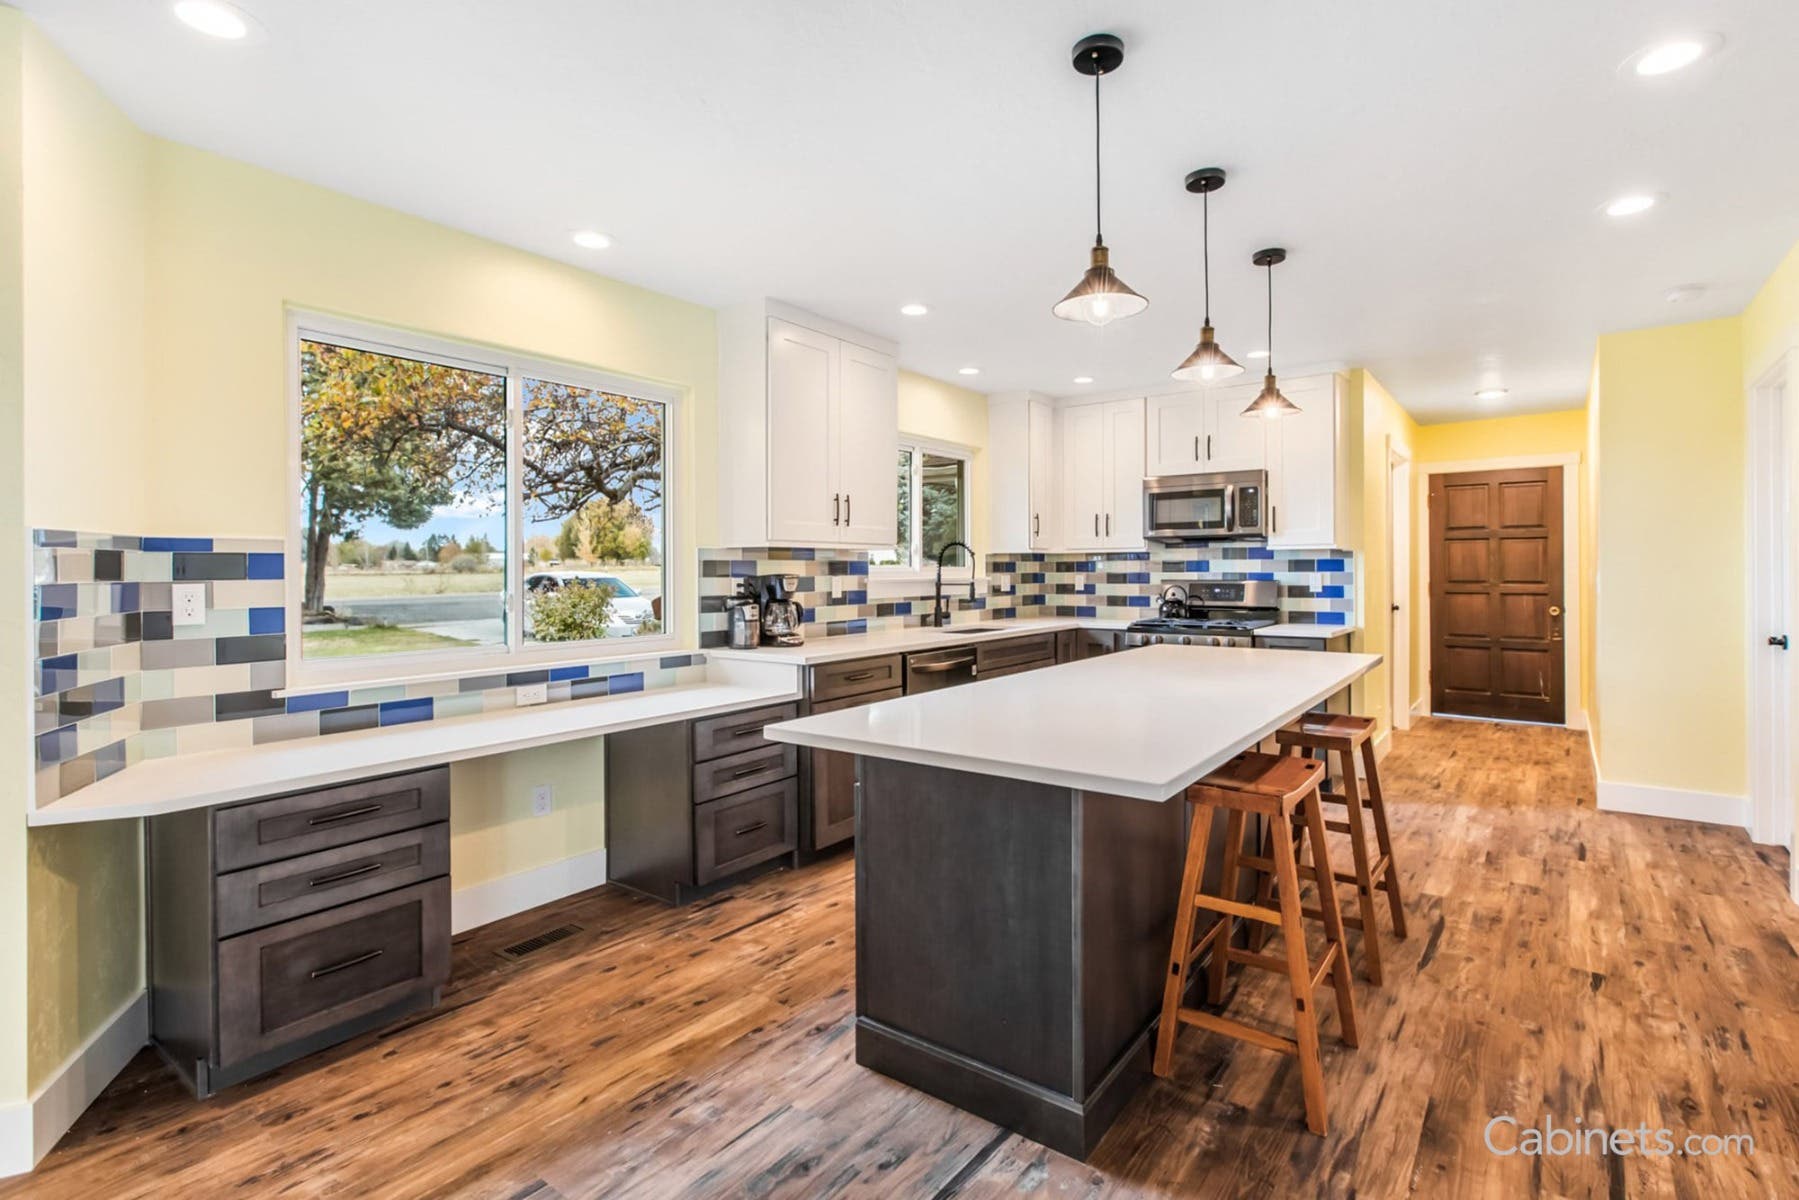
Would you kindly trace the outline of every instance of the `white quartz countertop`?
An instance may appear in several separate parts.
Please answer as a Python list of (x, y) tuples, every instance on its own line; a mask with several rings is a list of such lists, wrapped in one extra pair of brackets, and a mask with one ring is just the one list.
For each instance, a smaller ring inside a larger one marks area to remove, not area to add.
[[(849, 659), (945, 647), (1071, 629), (1085, 628), (1124, 631), (1130, 621), (1085, 618), (1028, 618), (1013, 620), (975, 622), (941, 628), (915, 627), (872, 633), (814, 637), (797, 647), (759, 647), (748, 651), (708, 646), (704, 652), (712, 659), (809, 665)], [(1004, 632), (978, 632), (982, 630), (998, 630)]]
[(1282, 623), (1253, 630), (1255, 636), (1278, 637), (1298, 637), (1329, 640), (1348, 637), (1360, 631), (1360, 626), (1348, 626), (1326, 625), (1314, 623)]
[(1309, 654), (1267, 649), (1159, 645), (901, 698), (770, 726), (767, 737), (804, 746), (1152, 800), (1165, 800), (1380, 664), (1381, 656), (1349, 653)]
[(273, 795), (422, 767), (798, 699), (802, 695), (798, 671), (743, 672), (736, 678), (615, 697), (602, 697), (210, 752), (146, 760), (28, 813), (28, 824), (49, 825), (146, 816)]

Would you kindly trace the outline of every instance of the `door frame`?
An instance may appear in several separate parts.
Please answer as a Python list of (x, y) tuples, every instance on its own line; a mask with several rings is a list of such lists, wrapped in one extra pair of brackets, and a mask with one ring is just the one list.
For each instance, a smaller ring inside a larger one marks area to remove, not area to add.
[(1397, 730), (1410, 730), (1413, 700), (1410, 685), (1412, 613), (1411, 562), (1414, 552), (1411, 491), (1413, 474), (1412, 459), (1406, 451), (1394, 445), (1390, 434), (1387, 439), (1387, 546), (1389, 573), (1389, 710), (1392, 727)]
[[(1418, 464), (1413, 476), (1417, 505), (1424, 537), (1416, 540), (1413, 556), (1418, 568), (1419, 593), (1430, 596), (1430, 477), (1437, 475), (1529, 468), (1562, 467), (1564, 658), (1564, 728), (1586, 730), (1589, 722), (1581, 700), (1581, 624), (1580, 569), (1581, 556), (1579, 500), (1581, 452), (1568, 452), (1559, 454), (1528, 455)], [(1430, 646), (1430, 614), (1428, 601), (1418, 611), (1419, 643)], [(1424, 698), (1427, 708), (1432, 694), (1431, 657), (1423, 656)]]
[[(1799, 443), (1799, 380), (1794, 370), (1799, 351), (1789, 350), (1777, 356), (1748, 388), (1746, 500), (1747, 544), (1749, 549), (1747, 710), (1749, 721), (1750, 833), (1753, 842), (1794, 847), (1794, 796), (1799, 793), (1792, 739), (1795, 704), (1799, 702), (1799, 667), (1792, 652), (1771, 654), (1765, 639), (1776, 631), (1799, 637), (1791, 622), (1799, 618), (1799, 556), (1790, 549), (1796, 529), (1795, 495), (1799, 490), (1793, 451)], [(1794, 856), (1790, 889), (1799, 901), (1799, 854)]]

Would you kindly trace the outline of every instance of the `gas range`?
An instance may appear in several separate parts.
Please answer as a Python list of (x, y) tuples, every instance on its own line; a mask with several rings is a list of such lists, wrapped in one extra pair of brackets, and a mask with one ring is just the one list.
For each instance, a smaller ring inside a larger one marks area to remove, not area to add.
[(1158, 644), (1228, 646), (1251, 647), (1254, 630), (1279, 623), (1279, 587), (1270, 580), (1195, 583), (1188, 591), (1187, 616), (1166, 616), (1133, 622), (1126, 630), (1127, 647)]

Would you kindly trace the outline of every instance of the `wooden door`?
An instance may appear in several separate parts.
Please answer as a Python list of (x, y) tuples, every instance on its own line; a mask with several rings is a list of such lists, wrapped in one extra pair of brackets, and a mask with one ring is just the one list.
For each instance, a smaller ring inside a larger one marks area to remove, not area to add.
[(1432, 476), (1430, 488), (1430, 567), (1432, 708), (1436, 713), (1560, 724), (1564, 722), (1563, 560), (1562, 467), (1547, 467)]
[(837, 408), (835, 413), (836, 475), (831, 490), (843, 492), (843, 518), (837, 541), (841, 544), (892, 545), (897, 507), (897, 369), (894, 357), (847, 342), (840, 343)]
[(836, 438), (832, 423), (837, 389), (839, 340), (775, 319), (769, 319), (768, 404), (768, 531), (771, 542), (809, 546), (832, 545), (841, 538), (841, 495), (834, 498), (832, 474), (837, 456)]

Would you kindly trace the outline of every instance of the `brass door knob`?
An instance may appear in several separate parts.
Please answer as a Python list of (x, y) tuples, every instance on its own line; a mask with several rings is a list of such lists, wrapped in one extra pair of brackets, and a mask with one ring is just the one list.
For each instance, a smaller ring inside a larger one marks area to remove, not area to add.
[(1548, 612), (1551, 617), (1559, 617), (1562, 613), (1561, 607), (1553, 605), (1549, 607)]

